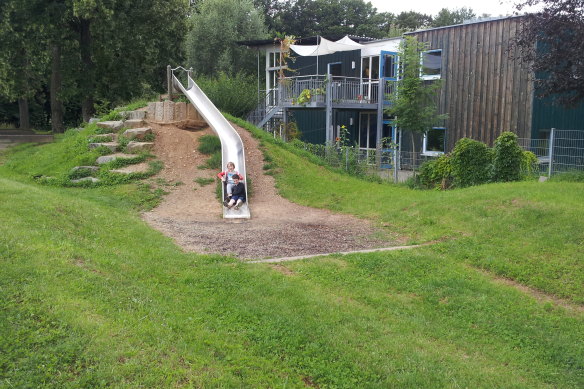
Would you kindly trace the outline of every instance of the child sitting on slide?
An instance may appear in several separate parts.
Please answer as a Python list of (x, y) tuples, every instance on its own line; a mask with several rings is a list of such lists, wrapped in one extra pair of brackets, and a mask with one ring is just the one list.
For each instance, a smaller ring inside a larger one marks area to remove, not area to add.
[(233, 176), (239, 174), (235, 169), (235, 164), (232, 162), (228, 162), (226, 166), (226, 171), (219, 172), (217, 176), (223, 181), (225, 187), (226, 199), (224, 200), (228, 200), (232, 195), (232, 188), (234, 184)]
[(240, 176), (236, 174), (233, 175), (234, 184), (231, 189), (232, 189), (232, 195), (230, 200), (223, 203), (229, 209), (233, 208), (237, 211), (246, 200), (245, 195), (245, 185), (240, 180)]

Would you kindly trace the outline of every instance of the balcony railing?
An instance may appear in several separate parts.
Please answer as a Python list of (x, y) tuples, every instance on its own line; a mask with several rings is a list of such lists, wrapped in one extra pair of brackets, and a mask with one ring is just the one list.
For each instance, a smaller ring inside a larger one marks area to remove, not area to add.
[[(379, 100), (379, 80), (367, 80), (358, 78), (346, 77), (334, 77), (330, 80), (322, 75), (312, 75), (308, 76), (287, 77), (280, 84), (280, 96), (284, 105), (305, 105), (308, 103), (325, 106), (329, 92), (332, 105), (344, 104), (377, 104)], [(383, 89), (384, 94), (392, 93), (393, 83), (386, 83)], [(310, 91), (310, 100), (308, 101), (300, 96), (308, 94), (304, 91)]]

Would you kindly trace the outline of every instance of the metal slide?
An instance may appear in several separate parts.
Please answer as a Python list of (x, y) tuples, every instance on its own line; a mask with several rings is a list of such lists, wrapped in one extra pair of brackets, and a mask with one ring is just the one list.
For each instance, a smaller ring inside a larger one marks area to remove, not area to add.
[[(222, 169), (225, 169), (227, 162), (233, 162), (236, 170), (243, 176), (246, 190), (246, 199), (248, 199), (244, 149), (243, 143), (239, 135), (236, 131), (204, 93), (188, 75), (188, 88), (185, 88), (173, 73), (174, 86), (180, 89), (218, 136), (220, 138), (222, 151)], [(229, 219), (250, 219), (250, 212), (247, 200), (239, 210), (229, 209), (223, 206), (223, 217)]]

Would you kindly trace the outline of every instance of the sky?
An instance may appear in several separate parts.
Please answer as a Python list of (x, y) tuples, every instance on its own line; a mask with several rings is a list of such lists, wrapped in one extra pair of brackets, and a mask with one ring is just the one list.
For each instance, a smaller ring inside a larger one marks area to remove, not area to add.
[(464, 7), (471, 8), (475, 14), (480, 15), (487, 13), (493, 16), (506, 15), (510, 15), (514, 12), (513, 4), (519, 1), (503, 0), (482, 0), (478, 1), (466, 0), (443, 0), (439, 1), (433, 0), (364, 0), (370, 1), (375, 8), (380, 12), (391, 12), (395, 14), (399, 14), (403, 11), (414, 11), (431, 15), (435, 15), (443, 8), (447, 8), (451, 10)]

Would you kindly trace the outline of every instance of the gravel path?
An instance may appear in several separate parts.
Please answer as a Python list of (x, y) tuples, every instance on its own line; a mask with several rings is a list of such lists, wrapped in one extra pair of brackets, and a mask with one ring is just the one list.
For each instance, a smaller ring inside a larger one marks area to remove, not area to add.
[(253, 195), (249, 202), (252, 218), (248, 220), (223, 220), (222, 215), (222, 206), (216, 198), (214, 184), (202, 186), (192, 181), (198, 177), (213, 178), (217, 172), (196, 168), (208, 158), (197, 151), (198, 138), (204, 134), (212, 134), (211, 129), (193, 130), (182, 129), (172, 125), (151, 125), (156, 135), (154, 154), (164, 163), (165, 167), (156, 178), (172, 182), (182, 182), (184, 185), (170, 186), (171, 191), (160, 205), (152, 211), (143, 214), (143, 218), (153, 227), (174, 239), (176, 243), (188, 251), (229, 255), (242, 259), (262, 259), (348, 251), (391, 246), (397, 243), (379, 238), (382, 234), (367, 221), (346, 215), (336, 214), (326, 210), (304, 207), (286, 200), (277, 194), (273, 177), (263, 174), (263, 156), (258, 147), (258, 142), (246, 131), (234, 125), (245, 144), (247, 174), (253, 181)]

